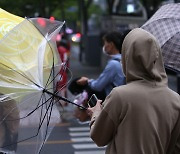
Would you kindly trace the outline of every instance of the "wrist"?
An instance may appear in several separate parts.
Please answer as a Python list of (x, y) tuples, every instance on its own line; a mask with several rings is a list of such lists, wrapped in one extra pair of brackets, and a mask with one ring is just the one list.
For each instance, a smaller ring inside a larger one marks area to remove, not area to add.
[(89, 85), (91, 83), (93, 79), (88, 79), (87, 82)]

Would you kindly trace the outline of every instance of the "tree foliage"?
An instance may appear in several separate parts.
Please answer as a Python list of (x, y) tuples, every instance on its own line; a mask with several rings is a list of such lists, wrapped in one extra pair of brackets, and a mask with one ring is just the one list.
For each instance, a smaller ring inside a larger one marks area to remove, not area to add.
[(66, 1), (62, 0), (38, 0), (34, 1), (30, 0), (1, 0), (0, 3), (1, 8), (11, 13), (15, 14), (19, 16), (25, 17), (34, 17), (36, 12), (37, 14), (38, 12), (39, 16), (46, 17), (53, 15), (57, 18), (60, 19), (62, 15), (62, 10), (67, 14), (67, 18), (76, 18), (72, 16), (75, 16), (76, 12), (69, 12), (67, 11), (69, 7), (73, 6), (77, 6), (77, 0), (70, 0)]
[[(0, 4), (1, 8), (9, 12), (22, 17), (33, 17), (37, 16), (49, 18), (50, 16), (54, 16), (56, 20), (61, 20), (61, 21), (65, 20), (68, 25), (74, 23), (72, 24), (82, 23), (80, 24), (85, 26), (84, 27), (85, 31), (87, 28), (87, 21), (91, 14), (96, 14), (100, 15), (102, 13), (100, 8), (98, 5), (94, 5), (93, 0), (33, 0), (0, 0)], [(163, 0), (140, 0), (145, 7), (147, 11), (149, 17), (156, 11), (159, 5)], [(108, 7), (107, 11), (107, 15), (112, 13), (113, 2), (114, 4), (115, 0), (104, 0), (106, 3)]]
[(148, 16), (149, 19), (155, 12), (158, 8), (159, 6), (164, 0), (140, 0), (145, 8), (147, 12)]

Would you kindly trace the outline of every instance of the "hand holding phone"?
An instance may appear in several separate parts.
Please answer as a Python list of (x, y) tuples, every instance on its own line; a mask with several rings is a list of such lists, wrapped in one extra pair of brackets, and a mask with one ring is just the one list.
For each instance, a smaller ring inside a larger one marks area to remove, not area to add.
[(88, 104), (90, 107), (94, 107), (96, 104), (98, 100), (97, 96), (95, 94), (94, 93), (90, 98), (88, 102)]

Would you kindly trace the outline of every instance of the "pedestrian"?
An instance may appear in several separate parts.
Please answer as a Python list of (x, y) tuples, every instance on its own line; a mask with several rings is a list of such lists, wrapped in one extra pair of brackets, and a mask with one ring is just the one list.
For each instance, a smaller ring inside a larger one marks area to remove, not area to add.
[[(106, 33), (103, 37), (103, 40), (104, 44), (103, 49), (102, 49), (104, 54), (106, 54), (109, 58), (109, 59), (106, 66), (102, 73), (101, 73), (97, 79), (90, 79), (87, 77), (82, 77), (76, 81), (77, 85), (82, 85), (80, 86), (88, 85), (86, 86), (86, 90), (88, 93), (88, 98), (91, 97), (92, 94), (96, 94), (99, 99), (104, 100), (105, 98), (110, 92), (113, 88), (117, 86), (124, 85), (125, 83), (125, 78), (124, 74), (122, 70), (121, 59), (121, 49), (123, 40), (125, 36), (128, 31), (126, 31), (123, 33), (115, 31), (114, 31)], [(83, 105), (87, 107), (87, 100), (85, 100)], [(79, 116), (75, 116), (79, 119), (80, 119), (81, 114)], [(81, 110), (80, 114), (86, 112)]]
[[(68, 80), (67, 69), (69, 65), (69, 60), (68, 56), (69, 52), (68, 47), (66, 40), (62, 39), (58, 41), (57, 42), (57, 47), (60, 59), (62, 63), (59, 73), (59, 76), (58, 74), (57, 78), (59, 77), (56, 88), (57, 90), (60, 94), (62, 96), (67, 98), (67, 86), (66, 88)], [(67, 102), (63, 102), (63, 104), (61, 100), (61, 105), (66, 106), (67, 106)]]
[(126, 77), (126, 85), (121, 86), (114, 88), (101, 105), (101, 100), (97, 101), (96, 107), (88, 108), (87, 112), (91, 116), (90, 127), (90, 135), (94, 142), (99, 146), (103, 146), (107, 145), (106, 154), (169, 154), (171, 150), (175, 154), (180, 154), (180, 127), (180, 122), (180, 96), (169, 88), (167, 83), (168, 79), (164, 67), (160, 46), (154, 36), (142, 29), (136, 28), (128, 33), (124, 40), (122, 47), (122, 65), (124, 73)]
[[(2, 153), (4, 154), (3, 152), (4, 151), (13, 152), (15, 153), (17, 149), (18, 139), (18, 133), (20, 120), (19, 117), (19, 111), (17, 106), (15, 100), (14, 100), (9, 97), (5, 97), (7, 98), (1, 98), (0, 107), (0, 150), (0, 154)], [(1, 94), (0, 94), (1, 97), (3, 95)], [(4, 150), (2, 151), (1, 150)]]
[[(117, 86), (124, 85), (125, 83), (125, 79), (124, 74), (122, 70), (121, 61), (121, 48), (123, 40), (124, 34), (116, 31), (115, 31), (107, 33), (103, 37), (104, 45), (102, 50), (104, 54), (108, 56), (110, 58), (109, 59), (102, 73), (101, 73), (97, 79), (90, 79), (87, 77), (81, 77), (78, 81), (77, 79), (77, 84), (81, 85), (85, 85), (88, 84), (88, 86), (94, 93), (98, 92), (101, 93), (96, 95), (99, 95), (100, 99), (105, 99), (105, 98), (110, 92), (113, 88)], [(101, 96), (102, 94), (102, 98)]]

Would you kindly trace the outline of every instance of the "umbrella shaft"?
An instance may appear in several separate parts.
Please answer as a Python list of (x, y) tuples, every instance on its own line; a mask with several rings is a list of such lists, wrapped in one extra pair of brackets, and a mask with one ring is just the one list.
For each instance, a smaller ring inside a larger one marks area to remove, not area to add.
[(46, 93), (51, 95), (59, 99), (72, 104), (77, 106), (83, 109), (87, 110), (88, 109), (75, 103), (71, 101), (66, 98), (53, 93), (48, 91), (45, 89), (44, 88), (43, 92), (47, 92)]

